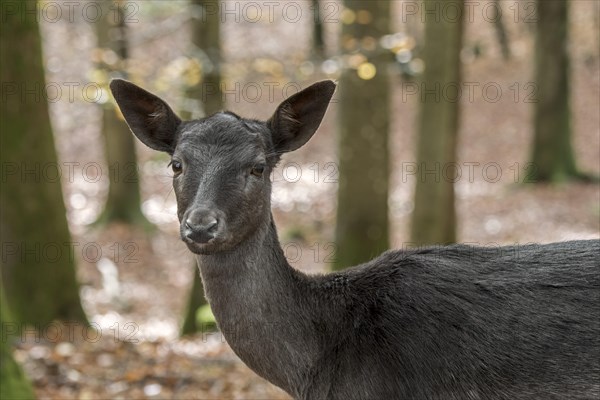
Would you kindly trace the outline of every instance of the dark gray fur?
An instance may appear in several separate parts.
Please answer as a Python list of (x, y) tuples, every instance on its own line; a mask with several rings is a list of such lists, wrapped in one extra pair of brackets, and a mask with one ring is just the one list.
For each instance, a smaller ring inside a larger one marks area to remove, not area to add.
[(288, 265), (278, 240), (270, 209), (271, 184), (269, 176), (283, 152), (294, 150), (308, 141), (320, 123), (336, 85), (329, 81), (319, 82), (282, 103), (268, 122), (243, 119), (232, 113), (219, 113), (200, 120), (181, 122), (162, 100), (126, 81), (114, 80), (110, 87), (133, 133), (150, 147), (170, 153), (183, 171), (173, 179), (183, 240), (197, 256), (207, 296), (222, 331), (236, 354), (254, 371), (299, 399), (545, 399), (591, 399), (600, 397), (600, 242), (596, 240), (496, 248), (484, 248), (461, 245), (404, 251), (388, 251), (372, 261), (343, 271), (320, 276), (307, 276)]

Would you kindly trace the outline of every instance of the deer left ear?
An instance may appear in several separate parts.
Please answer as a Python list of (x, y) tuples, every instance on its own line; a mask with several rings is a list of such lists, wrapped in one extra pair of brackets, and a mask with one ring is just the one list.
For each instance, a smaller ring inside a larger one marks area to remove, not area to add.
[(150, 148), (172, 154), (175, 148), (177, 138), (176, 133), (178, 127), (182, 122), (168, 105), (168, 104), (157, 96), (141, 88), (130, 82), (119, 79), (113, 79), (110, 84), (111, 91), (129, 127), (136, 137)]
[(328, 105), (337, 85), (331, 80), (318, 82), (295, 94), (280, 104), (272, 117), (267, 121), (267, 125), (270, 129), (275, 150), (279, 153), (289, 152), (297, 149), (304, 145), (313, 135), (319, 126), (327, 109)]

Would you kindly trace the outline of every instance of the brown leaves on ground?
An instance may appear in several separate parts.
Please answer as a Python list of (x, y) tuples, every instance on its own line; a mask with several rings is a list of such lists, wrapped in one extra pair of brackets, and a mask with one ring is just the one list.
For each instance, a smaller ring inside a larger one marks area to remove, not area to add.
[[(39, 399), (212, 399), (289, 399), (284, 392), (259, 378), (236, 358), (218, 333), (175, 340), (163, 339), (133, 343), (115, 339), (113, 331), (107, 330), (98, 331), (62, 326), (64, 334), (70, 329), (75, 339), (71, 341), (51, 340), (57, 336), (37, 337), (30, 332), (26, 334), (27, 340), (19, 343), (14, 357), (21, 362), (33, 384)], [(60, 325), (53, 324), (55, 330)], [(86, 340), (85, 335), (93, 340)]]

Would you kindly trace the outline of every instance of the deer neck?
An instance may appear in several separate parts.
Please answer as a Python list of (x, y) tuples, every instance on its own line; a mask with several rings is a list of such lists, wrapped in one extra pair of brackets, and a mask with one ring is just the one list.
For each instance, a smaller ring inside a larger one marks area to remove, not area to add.
[[(259, 374), (284, 388), (289, 387), (289, 382), (299, 379), (316, 359), (318, 343), (309, 324), (314, 318), (309, 301), (309, 278), (291, 267), (288, 263), (278, 240), (275, 226), (271, 214), (270, 221), (256, 231), (254, 235), (232, 251), (197, 256), (206, 295), (220, 328), (231, 347), (242, 360)], [(296, 376), (283, 376), (284, 371), (295, 371)], [(289, 368), (292, 363), (297, 363), (296, 368)]]

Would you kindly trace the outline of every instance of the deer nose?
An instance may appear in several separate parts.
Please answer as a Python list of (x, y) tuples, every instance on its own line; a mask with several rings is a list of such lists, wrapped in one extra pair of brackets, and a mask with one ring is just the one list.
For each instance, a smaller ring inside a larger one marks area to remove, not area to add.
[(216, 236), (219, 224), (219, 220), (216, 212), (206, 209), (196, 209), (191, 211), (185, 220), (184, 225), (184, 233), (187, 238), (199, 243), (205, 243)]

